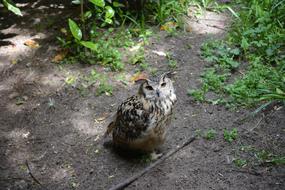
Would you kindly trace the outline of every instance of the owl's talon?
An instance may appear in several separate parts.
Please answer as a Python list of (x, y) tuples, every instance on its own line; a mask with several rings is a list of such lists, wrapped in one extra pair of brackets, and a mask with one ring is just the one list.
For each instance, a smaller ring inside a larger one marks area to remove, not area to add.
[(152, 152), (150, 155), (150, 159), (153, 161), (157, 160), (158, 159), (164, 155), (161, 153)]

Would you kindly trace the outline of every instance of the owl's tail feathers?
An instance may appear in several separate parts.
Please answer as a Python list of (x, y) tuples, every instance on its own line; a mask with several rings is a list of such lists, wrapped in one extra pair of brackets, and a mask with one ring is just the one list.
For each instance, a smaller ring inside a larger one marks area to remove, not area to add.
[(113, 120), (108, 126), (106, 131), (103, 137), (104, 138), (106, 138), (113, 130), (115, 126), (115, 122)]

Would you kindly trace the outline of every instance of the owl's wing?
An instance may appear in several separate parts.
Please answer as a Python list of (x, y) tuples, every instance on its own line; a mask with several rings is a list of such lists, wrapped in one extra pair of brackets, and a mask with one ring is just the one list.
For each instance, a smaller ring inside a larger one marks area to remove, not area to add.
[(117, 135), (123, 138), (133, 139), (137, 138), (146, 130), (149, 125), (149, 111), (144, 109), (144, 105), (143, 104), (137, 96), (132, 96), (120, 105), (117, 112), (117, 116), (116, 120), (114, 124), (114, 128)]
[(103, 138), (106, 138), (113, 130), (115, 126), (115, 122), (113, 120), (112, 123), (111, 121), (107, 127), (107, 129), (103, 136)]

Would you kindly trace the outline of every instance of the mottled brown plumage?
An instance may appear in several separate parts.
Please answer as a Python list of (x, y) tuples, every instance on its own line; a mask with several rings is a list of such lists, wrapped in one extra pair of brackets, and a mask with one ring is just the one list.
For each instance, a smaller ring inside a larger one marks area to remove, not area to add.
[(132, 96), (125, 100), (118, 108), (114, 121), (112, 121), (108, 127), (106, 134), (112, 133), (113, 139), (113, 143), (118, 146), (123, 148), (136, 150), (144, 152), (152, 152), (165, 141), (165, 137), (168, 125), (169, 125), (171, 118), (173, 107), (176, 101), (176, 95), (170, 78), (173, 73), (165, 73), (157, 80), (152, 80), (144, 79), (140, 80), (141, 84), (137, 95)]

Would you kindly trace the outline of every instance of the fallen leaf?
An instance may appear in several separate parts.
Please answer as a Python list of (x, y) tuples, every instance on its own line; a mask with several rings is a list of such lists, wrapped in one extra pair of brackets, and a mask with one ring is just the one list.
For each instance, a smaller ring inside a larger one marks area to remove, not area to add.
[(100, 138), (98, 134), (94, 140), (95, 143), (97, 140), (100, 140), (98, 139)]
[(107, 96), (111, 96), (113, 94), (108, 93), (110, 92), (105, 92), (106, 97)]
[(67, 35), (67, 30), (65, 28), (61, 28), (60, 30), (63, 34)]
[(100, 117), (96, 119), (96, 120), (100, 122), (101, 121), (105, 120), (107, 118), (105, 117)]
[(148, 78), (146, 74), (144, 73), (139, 72), (135, 73), (131, 78), (130, 81), (133, 82), (137, 81), (141, 79), (147, 79)]
[(59, 51), (56, 55), (52, 60), (52, 62), (57, 63), (61, 62), (66, 56), (68, 52), (68, 50), (64, 49), (66, 50), (63, 50)]
[(103, 113), (101, 116), (95, 119), (96, 122), (99, 123), (105, 120), (109, 115), (108, 113)]
[(30, 39), (26, 41), (25, 40), (24, 45), (25, 45), (29, 47), (34, 49), (39, 47), (39, 44), (35, 41), (31, 39)]
[(71, 85), (75, 83), (76, 81), (76, 77), (74, 76), (68, 76), (67, 78), (66, 76), (65, 82), (69, 85)]
[(187, 32), (192, 32), (194, 30), (192, 28), (188, 23), (185, 29)]
[(130, 52), (135, 52), (139, 50), (141, 49), (139, 48), (142, 48), (144, 44), (144, 42), (140, 42), (138, 43), (134, 46), (133, 46), (130, 48), (129, 49)]
[(17, 60), (11, 60), (11, 64), (17, 64)]
[(162, 51), (158, 51), (154, 50), (152, 51), (154, 54), (158, 54), (157, 55), (166, 57), (168, 55), (164, 52)]
[(167, 22), (163, 25), (160, 27), (160, 30), (168, 31), (172, 29), (175, 29), (177, 27), (177, 23), (170, 21), (168, 22)]
[(22, 136), (24, 138), (28, 138), (28, 137), (30, 134), (30, 132), (26, 132), (28, 133), (23, 133)]

